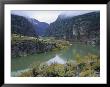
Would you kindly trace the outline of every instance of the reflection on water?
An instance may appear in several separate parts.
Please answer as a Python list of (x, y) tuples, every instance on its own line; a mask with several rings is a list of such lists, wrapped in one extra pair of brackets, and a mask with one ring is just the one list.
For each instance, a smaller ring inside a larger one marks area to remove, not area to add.
[(65, 64), (67, 62), (61, 58), (57, 53), (56, 56), (48, 61), (47, 62), (48, 65), (51, 65), (52, 63)]

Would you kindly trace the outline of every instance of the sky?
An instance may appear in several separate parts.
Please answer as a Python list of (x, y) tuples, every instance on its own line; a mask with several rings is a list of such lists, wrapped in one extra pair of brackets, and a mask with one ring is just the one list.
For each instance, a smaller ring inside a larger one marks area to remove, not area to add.
[(79, 11), (81, 10), (75, 11), (37, 11), (29, 10), (31, 11), (27, 10), (28, 11), (24, 10), (26, 11), (20, 10), (13, 10), (12, 9), (11, 14), (14, 14), (27, 17), (36, 19), (41, 22), (45, 22), (49, 24), (53, 22), (57, 19), (58, 15), (61, 15), (62, 14), (69, 17), (71, 16), (75, 16), (87, 13), (92, 12), (93, 12), (93, 10), (89, 11), (91, 10), (83, 10)]

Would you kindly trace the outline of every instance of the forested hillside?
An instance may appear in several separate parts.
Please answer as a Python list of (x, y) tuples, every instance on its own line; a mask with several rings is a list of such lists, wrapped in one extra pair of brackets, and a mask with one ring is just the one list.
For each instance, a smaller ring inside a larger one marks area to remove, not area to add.
[(26, 36), (32, 36), (36, 37), (39, 36), (35, 33), (35, 29), (33, 25), (29, 20), (28, 18), (21, 16), (11, 14), (11, 33), (14, 34), (18, 34)]

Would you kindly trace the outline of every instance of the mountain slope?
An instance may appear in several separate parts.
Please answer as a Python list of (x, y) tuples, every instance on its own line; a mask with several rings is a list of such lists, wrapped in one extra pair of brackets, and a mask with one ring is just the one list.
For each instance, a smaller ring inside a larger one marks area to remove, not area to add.
[(90, 12), (92, 13), (87, 13), (85, 14), (72, 17), (68, 17), (64, 18), (60, 15), (55, 22), (51, 23), (46, 33), (47, 33), (47, 36), (53, 36), (60, 39), (65, 39), (71, 41), (89, 41), (96, 40), (94, 41), (98, 40), (97, 41), (99, 40), (100, 32), (100, 12)]
[(30, 36), (37, 37), (37, 33), (36, 35), (35, 30), (33, 24), (28, 20), (29, 19), (25, 17), (12, 14), (11, 15), (11, 31), (13, 35), (13, 33), (16, 34), (20, 34), (26, 36)]
[(45, 36), (45, 32), (46, 30), (49, 26), (49, 24), (44, 22), (39, 22), (39, 21), (35, 19), (31, 19), (31, 20), (34, 25), (35, 31), (38, 36)]

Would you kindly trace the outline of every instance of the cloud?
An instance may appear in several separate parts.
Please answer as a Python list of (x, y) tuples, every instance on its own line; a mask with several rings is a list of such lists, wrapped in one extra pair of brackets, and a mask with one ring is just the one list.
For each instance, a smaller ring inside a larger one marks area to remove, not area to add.
[(89, 10), (83, 11), (78, 10), (80, 11), (40, 11), (28, 10), (22, 11), (24, 10), (13, 10), (12, 9), (11, 14), (14, 14), (27, 17), (34, 18), (40, 21), (41, 22), (45, 22), (49, 23), (49, 24), (53, 22), (57, 19), (58, 15), (60, 15), (61, 14), (69, 17), (72, 16), (80, 15), (85, 13), (94, 12), (92, 11), (87, 11)]

